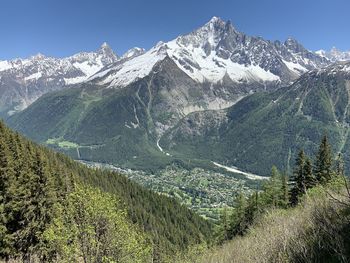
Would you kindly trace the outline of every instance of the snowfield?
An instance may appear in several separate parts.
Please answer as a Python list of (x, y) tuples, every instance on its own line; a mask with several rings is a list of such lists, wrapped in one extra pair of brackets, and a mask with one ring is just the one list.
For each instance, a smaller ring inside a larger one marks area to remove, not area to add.
[(222, 168), (230, 172), (237, 173), (235, 174), (240, 174), (245, 176), (249, 179), (254, 180), (265, 180), (269, 177), (261, 176), (247, 172), (242, 171), (240, 170), (236, 167), (231, 167), (225, 166), (215, 162), (211, 162), (216, 166)]

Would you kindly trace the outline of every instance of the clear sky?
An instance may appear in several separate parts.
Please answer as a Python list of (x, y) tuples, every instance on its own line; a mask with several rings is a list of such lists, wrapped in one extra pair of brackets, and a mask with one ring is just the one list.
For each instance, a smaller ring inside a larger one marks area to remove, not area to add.
[(66, 0), (0, 0), (0, 60), (18, 57), (26, 57), (40, 52), (46, 55), (59, 57), (71, 55), (77, 52), (95, 50), (105, 41), (120, 55), (128, 49), (135, 46), (149, 48), (160, 40), (167, 41), (177, 36), (191, 31), (204, 24), (213, 16), (218, 16), (225, 20), (231, 20), (235, 28), (250, 35), (260, 36), (272, 40), (284, 40), (290, 36), (295, 38), (310, 50), (330, 49), (333, 45), (343, 50), (350, 50), (350, 0), (205, 0)]

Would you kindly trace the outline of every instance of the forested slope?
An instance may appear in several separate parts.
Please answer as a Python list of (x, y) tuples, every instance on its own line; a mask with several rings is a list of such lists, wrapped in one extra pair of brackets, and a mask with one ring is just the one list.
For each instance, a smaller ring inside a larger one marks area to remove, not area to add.
[[(133, 251), (141, 257), (129, 258), (133, 263), (151, 256), (154, 261), (160, 261), (178, 251), (183, 250), (192, 245), (204, 242), (210, 238), (210, 224), (173, 200), (147, 190), (116, 173), (90, 169), (61, 154), (56, 153), (33, 143), (7, 128), (4, 124), (0, 122), (0, 174), (1, 178), (0, 193), (0, 229), (1, 257), (5, 259), (11, 257), (27, 259), (31, 257), (36, 257), (46, 261), (56, 259), (60, 256), (59, 251), (66, 251), (64, 247), (80, 235), (69, 237), (70, 233), (79, 233), (75, 226), (79, 224), (70, 218), (83, 218), (88, 228), (90, 223), (95, 227), (94, 222), (101, 220), (107, 224), (110, 230), (104, 233), (113, 233), (118, 230), (126, 229), (120, 233), (129, 233), (124, 246), (129, 249), (135, 244)], [(108, 244), (118, 242), (110, 236), (104, 236), (103, 243)], [(62, 229), (67, 231), (67, 235), (57, 240), (55, 233), (62, 233)], [(92, 257), (88, 262), (100, 262)], [(84, 249), (77, 245), (83, 254)], [(101, 219), (97, 212), (101, 211)], [(106, 209), (99, 210), (99, 206)], [(116, 226), (113, 222), (120, 222)], [(123, 247), (123, 243), (117, 246)], [(119, 262), (130, 262), (126, 260)]]

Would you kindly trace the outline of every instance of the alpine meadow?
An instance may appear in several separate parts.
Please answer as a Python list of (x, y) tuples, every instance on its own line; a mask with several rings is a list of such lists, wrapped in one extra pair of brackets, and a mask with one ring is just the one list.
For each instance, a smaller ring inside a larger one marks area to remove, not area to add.
[(350, 38), (346, 32), (350, 26), (347, 11), (350, 7), (346, 0), (296, 1), (292, 3), (277, 1), (223, 1), (219, 4), (208, 1), (140, 1), (84, 0), (51, 2), (15, 0), (3, 2), (0, 20), (3, 39), (0, 43), (0, 263), (231, 263), (350, 263)]

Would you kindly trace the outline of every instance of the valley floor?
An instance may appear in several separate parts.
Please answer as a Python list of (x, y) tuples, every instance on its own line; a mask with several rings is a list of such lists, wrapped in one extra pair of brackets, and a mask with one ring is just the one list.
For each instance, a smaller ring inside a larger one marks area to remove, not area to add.
[[(142, 171), (138, 171), (121, 169), (115, 166), (111, 165), (92, 162), (82, 162), (90, 166), (109, 169), (117, 171), (125, 175), (132, 180), (154, 191), (177, 199), (203, 217), (217, 221), (219, 220), (222, 213), (222, 209), (226, 207), (231, 207), (234, 203), (237, 193), (242, 192), (248, 195), (252, 193), (254, 188), (254, 184), (249, 183), (244, 179), (236, 176), (241, 173), (238, 169), (229, 173), (223, 173), (215, 171), (206, 170), (201, 168), (195, 168), (189, 171), (185, 169), (172, 165), (156, 173), (147, 173)], [(261, 182), (261, 176), (253, 176), (255, 180), (260, 179)], [(251, 175), (247, 178), (251, 179)]]

